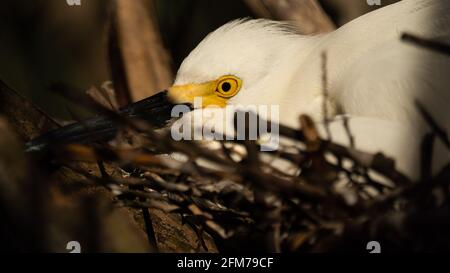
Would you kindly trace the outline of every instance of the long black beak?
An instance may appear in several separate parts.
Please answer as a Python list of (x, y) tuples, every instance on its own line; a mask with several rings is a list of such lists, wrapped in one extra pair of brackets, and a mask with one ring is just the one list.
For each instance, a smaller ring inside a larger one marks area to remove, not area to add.
[[(80, 143), (85, 144), (97, 142), (103, 142), (111, 140), (118, 134), (119, 125), (118, 121), (110, 117), (98, 116), (93, 118), (71, 124), (55, 130), (50, 131), (32, 140), (25, 144), (25, 150), (29, 152), (44, 151), (52, 147), (72, 143)], [(146, 121), (155, 128), (161, 128), (165, 126), (172, 120), (171, 111), (174, 105), (168, 100), (167, 91), (162, 91), (150, 97), (129, 105), (119, 110), (118, 114), (124, 118), (129, 119), (138, 119)]]

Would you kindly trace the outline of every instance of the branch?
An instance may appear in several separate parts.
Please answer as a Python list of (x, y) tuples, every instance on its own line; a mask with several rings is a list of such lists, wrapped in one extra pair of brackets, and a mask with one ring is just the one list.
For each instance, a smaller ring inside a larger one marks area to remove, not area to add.
[(439, 41), (428, 39), (423, 38), (407, 33), (403, 33), (401, 37), (401, 40), (424, 48), (429, 49), (433, 51), (438, 52), (445, 55), (450, 56), (450, 45)]
[(11, 125), (15, 128), (16, 132), (20, 135), (23, 140), (29, 140), (37, 136), (50, 129), (57, 128), (59, 125), (38, 108), (22, 97), (3, 82), (0, 79), (0, 114), (3, 114), (8, 120)]
[(140, 100), (150, 96), (168, 87), (171, 83), (173, 77), (170, 64), (172, 60), (164, 47), (159, 32), (159, 28), (156, 21), (155, 8), (154, 1), (150, 0), (116, 0), (114, 2), (112, 19), (110, 33), (110, 52), (111, 72), (120, 106), (123, 106), (131, 102)]

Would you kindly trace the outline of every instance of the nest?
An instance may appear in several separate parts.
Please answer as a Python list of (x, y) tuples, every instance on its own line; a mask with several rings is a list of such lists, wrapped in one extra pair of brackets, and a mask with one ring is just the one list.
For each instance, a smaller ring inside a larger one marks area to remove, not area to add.
[[(95, 147), (72, 144), (59, 149), (61, 163), (86, 177), (89, 182), (105, 187), (116, 195), (116, 203), (137, 208), (157, 208), (169, 213), (179, 214), (184, 222), (194, 228), (202, 247), (207, 250), (203, 237), (204, 231), (211, 235), (221, 251), (284, 252), (311, 251), (316, 252), (350, 250), (364, 250), (365, 243), (374, 240), (383, 242), (387, 249), (402, 250), (446, 250), (449, 244), (440, 237), (433, 239), (436, 228), (443, 236), (448, 223), (450, 164), (434, 177), (429, 176), (430, 166), (423, 165), (422, 181), (411, 181), (395, 169), (394, 161), (381, 154), (369, 154), (350, 147), (346, 147), (320, 138), (313, 122), (308, 116), (300, 116), (301, 130), (280, 126), (280, 135), (300, 144), (270, 153), (261, 152), (256, 141), (222, 142), (222, 151), (212, 151), (193, 142), (173, 141), (167, 132), (157, 134), (144, 122), (134, 123), (126, 120), (127, 130), (139, 133), (142, 143), (158, 143), (158, 145), (127, 149), (104, 146)], [(71, 164), (72, 160), (113, 163), (126, 171), (126, 175), (120, 178), (113, 178), (105, 172), (99, 178)], [(298, 172), (291, 175), (281, 172), (262, 158), (282, 159), (298, 167)], [(432, 144), (425, 138), (422, 153), (424, 159), (431, 157)], [(244, 157), (238, 160), (230, 146), (245, 147)], [(161, 153), (182, 153), (187, 159), (181, 161), (169, 156), (160, 156)], [(432, 135), (438, 136), (438, 127)], [(197, 164), (203, 160), (210, 164)]]
[[(220, 252), (291, 252), (306, 251), (311, 252), (365, 250), (365, 244), (373, 240), (383, 242), (383, 246), (392, 250), (445, 250), (449, 244), (440, 237), (433, 240), (434, 234), (441, 234), (448, 224), (447, 216), (450, 169), (448, 164), (435, 178), (430, 175), (433, 141), (429, 141), (437, 136), (447, 145), (449, 141), (424, 108), (420, 108), (431, 129), (431, 133), (424, 138), (422, 156), (422, 181), (412, 181), (396, 170), (394, 161), (380, 153), (370, 154), (320, 138), (312, 119), (305, 115), (299, 116), (301, 130), (279, 125), (281, 138), (290, 140), (291, 145), (282, 147), (275, 152), (262, 152), (256, 141), (220, 141), (221, 149), (212, 150), (193, 141), (176, 141), (171, 138), (169, 130), (156, 131), (151, 124), (143, 120), (127, 119), (110, 109), (93, 101), (84, 103), (121, 124), (121, 130), (113, 144), (97, 144), (93, 145), (69, 144), (53, 149), (53, 163), (73, 170), (86, 178), (83, 184), (102, 186), (114, 194), (116, 205), (142, 209), (159, 209), (167, 213), (180, 215), (183, 223), (193, 228), (197, 236), (200, 251), (209, 251), (204, 239), (205, 234), (211, 235)], [(99, 164), (101, 175), (96, 176), (78, 166), (75, 162), (87, 162)], [(282, 160), (297, 168), (290, 174), (280, 171), (271, 162)], [(103, 161), (121, 169), (122, 175), (113, 177), (107, 173)], [(349, 143), (353, 143), (353, 135), (348, 130)], [(183, 161), (170, 155), (183, 154)], [(253, 113), (247, 112), (247, 117), (250, 121)], [(236, 152), (236, 147), (241, 147), (241, 153)], [(146, 236), (154, 236), (152, 231)]]

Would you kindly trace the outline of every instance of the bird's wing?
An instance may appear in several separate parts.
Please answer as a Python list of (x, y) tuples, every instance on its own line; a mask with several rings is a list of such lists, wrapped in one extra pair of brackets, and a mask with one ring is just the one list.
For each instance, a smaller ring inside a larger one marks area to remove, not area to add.
[(435, 38), (439, 39), (450, 36), (450, 1), (444, 0), (404, 0), (399, 2), (379, 9), (359, 17), (343, 26), (331, 33), (324, 36), (324, 38), (311, 55), (307, 61), (311, 62), (317, 59), (322, 51), (326, 50), (329, 56), (328, 61), (328, 65), (330, 72), (330, 78), (338, 78), (353, 65), (355, 61), (365, 56), (373, 56), (386, 49), (387, 45), (394, 50), (403, 44), (401, 40), (401, 35), (406, 32), (427, 38)]
[(423, 35), (429, 38), (449, 34), (450, 28), (450, 1), (444, 0), (404, 0), (394, 4), (389, 5), (356, 18), (340, 28), (335, 32), (337, 36), (342, 35), (346, 36), (347, 32), (353, 33), (356, 39), (367, 39), (371, 42), (381, 41), (395, 37), (399, 37), (400, 32), (410, 32), (419, 35)]
[(305, 72), (299, 76), (299, 86), (308, 89), (315, 89), (320, 81), (321, 70), (320, 61), (320, 53), (326, 51), (328, 56), (327, 63), (327, 70), (329, 78), (330, 95), (339, 108), (345, 113), (357, 116), (367, 116), (397, 120), (402, 122), (419, 123), (423, 120), (418, 114), (414, 101), (419, 100), (428, 109), (441, 125), (450, 131), (450, 116), (447, 111), (450, 103), (450, 78), (448, 74), (450, 67), (450, 60), (447, 56), (401, 41), (401, 35), (406, 32), (444, 42), (450, 40), (450, 1), (422, 0), (405, 0), (398, 3), (390, 5), (355, 19), (329, 35), (324, 36), (323, 40), (304, 63), (308, 65), (308, 70), (301, 67)]

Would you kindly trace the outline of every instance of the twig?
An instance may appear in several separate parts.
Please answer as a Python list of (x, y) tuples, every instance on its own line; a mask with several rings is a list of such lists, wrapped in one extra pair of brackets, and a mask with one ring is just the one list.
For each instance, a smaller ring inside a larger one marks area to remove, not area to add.
[[(153, 0), (114, 0), (113, 16), (110, 45), (114, 47), (115, 53), (110, 58), (113, 70), (113, 80), (116, 87), (120, 87), (120, 92), (127, 92), (131, 102), (140, 100), (155, 94), (160, 91), (167, 88), (171, 83), (173, 77), (171, 69), (171, 59), (168, 53), (164, 48), (160, 35), (156, 18), (155, 5)], [(115, 82), (121, 80), (120, 86)], [(122, 107), (127, 104), (121, 104)]]
[(327, 67), (327, 54), (326, 52), (322, 52), (321, 56), (322, 64), (321, 71), (322, 69), (322, 108), (323, 124), (324, 124), (327, 136), (327, 139), (331, 141), (332, 137), (331, 132), (329, 127), (328, 112), (328, 88)]
[(450, 56), (450, 45), (436, 40), (427, 39), (416, 36), (412, 34), (407, 33), (403, 33), (400, 40), (422, 47), (439, 53), (442, 54)]
[(349, 125), (348, 118), (346, 115), (343, 115), (342, 119), (343, 121), (343, 125), (346, 133), (349, 139), (349, 144), (350, 148), (355, 148), (355, 141), (354, 137), (351, 132)]
[(421, 159), (420, 163), (421, 169), (421, 173), (420, 171), (422, 181), (427, 181), (431, 179), (432, 175), (433, 152), (433, 150), (436, 137), (434, 133), (427, 133), (423, 138), (421, 146)]
[(445, 130), (440, 127), (434, 119), (428, 112), (425, 108), (419, 101), (415, 101), (416, 106), (424, 119), (431, 128), (432, 130), (440, 140), (444, 143), (448, 150), (450, 150), (450, 141)]

